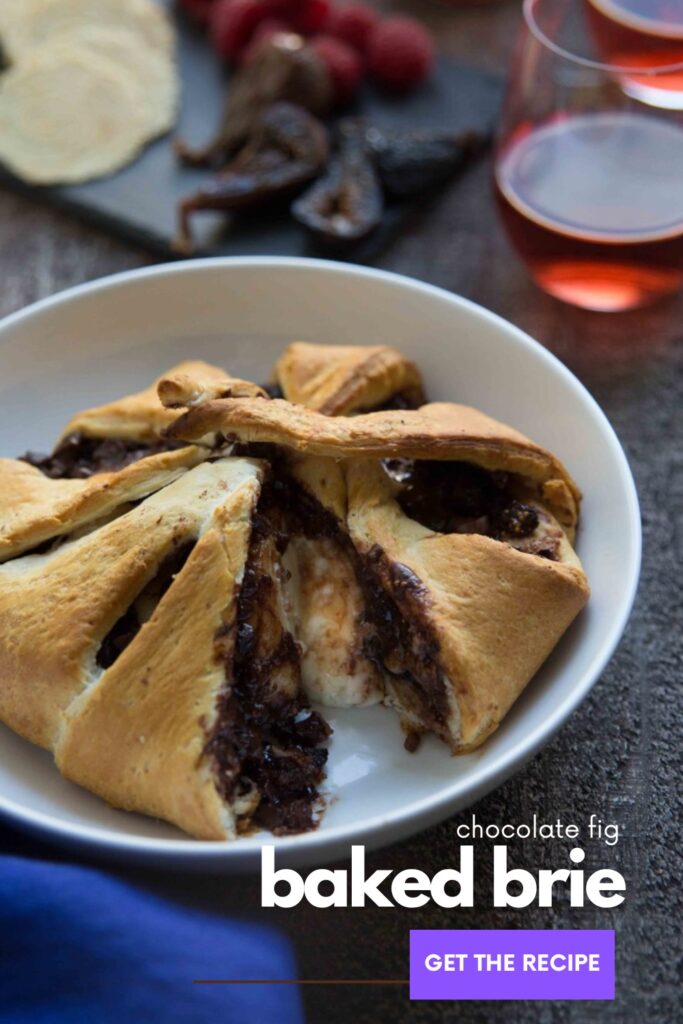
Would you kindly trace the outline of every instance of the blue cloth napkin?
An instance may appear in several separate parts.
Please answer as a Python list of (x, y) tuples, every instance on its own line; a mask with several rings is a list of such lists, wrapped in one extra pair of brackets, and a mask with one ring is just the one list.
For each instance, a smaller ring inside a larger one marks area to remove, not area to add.
[(5, 855), (0, 857), (0, 1020), (5, 1024), (130, 1024), (158, 1021), (173, 1024), (302, 1024), (303, 1015), (298, 987), (288, 985), (196, 985), (194, 979), (297, 978), (295, 959), (286, 937), (268, 927), (198, 911), (146, 891), (99, 869)]

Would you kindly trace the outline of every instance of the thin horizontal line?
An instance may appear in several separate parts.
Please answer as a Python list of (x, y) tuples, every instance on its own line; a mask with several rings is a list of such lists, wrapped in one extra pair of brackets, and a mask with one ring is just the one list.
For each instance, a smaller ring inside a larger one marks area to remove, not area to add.
[(410, 985), (409, 980), (399, 979), (306, 979), (302, 980), (292, 979), (195, 979), (192, 984), (211, 985)]

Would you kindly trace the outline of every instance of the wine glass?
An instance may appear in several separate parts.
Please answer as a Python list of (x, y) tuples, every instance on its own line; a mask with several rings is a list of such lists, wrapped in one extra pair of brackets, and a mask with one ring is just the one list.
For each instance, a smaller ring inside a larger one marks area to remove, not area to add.
[[(683, 0), (585, 0), (589, 24), (602, 59), (619, 66), (628, 66), (630, 70), (620, 77), (622, 88), (630, 95), (652, 105), (683, 110)], [(655, 78), (648, 74), (653, 69), (660, 69)]]
[[(683, 65), (628, 66), (600, 60), (601, 50), (586, 9), (592, 0), (525, 0), (523, 28), (512, 65), (496, 149), (495, 180), (497, 203), (510, 240), (540, 287), (558, 298), (585, 308), (604, 311), (627, 310), (650, 302), (683, 286), (683, 116), (673, 108), (651, 105), (652, 91), (671, 81), (672, 74), (683, 73)], [(634, 73), (648, 94), (639, 98), (623, 85)]]

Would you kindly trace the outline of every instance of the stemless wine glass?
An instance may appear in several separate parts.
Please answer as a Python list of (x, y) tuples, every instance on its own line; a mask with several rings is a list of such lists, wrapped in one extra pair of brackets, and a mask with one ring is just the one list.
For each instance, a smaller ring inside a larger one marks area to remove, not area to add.
[[(590, 27), (595, 39), (601, 58), (615, 65), (627, 66), (632, 70), (621, 76), (621, 87), (632, 96), (652, 105), (683, 110), (683, 0), (585, 0)], [(647, 73), (654, 69), (660, 70), (654, 78)]]
[(654, 106), (623, 86), (636, 73), (640, 87), (656, 91), (675, 74), (683, 74), (683, 64), (628, 67), (599, 60), (600, 49), (586, 12), (591, 0), (524, 0), (525, 23), (512, 66), (497, 144), (495, 174), (497, 203), (509, 238), (537, 283), (551, 295), (584, 308), (606, 311), (627, 310), (650, 302), (683, 286), (683, 114), (669, 107)]

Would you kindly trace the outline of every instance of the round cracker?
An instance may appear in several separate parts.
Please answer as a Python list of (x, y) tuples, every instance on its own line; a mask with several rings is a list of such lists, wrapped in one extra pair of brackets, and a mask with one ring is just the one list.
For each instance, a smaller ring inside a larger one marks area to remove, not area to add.
[(52, 38), (76, 32), (88, 25), (100, 28), (126, 29), (138, 35), (150, 49), (170, 53), (174, 47), (174, 33), (166, 11), (153, 0), (0, 0), (0, 35), (5, 53), (13, 62), (32, 54), (36, 48)]
[(74, 31), (55, 38), (49, 45), (58, 45), (83, 47), (112, 62), (119, 66), (128, 79), (135, 84), (139, 91), (139, 102), (145, 114), (147, 125), (147, 141), (170, 130), (176, 121), (179, 93), (179, 80), (174, 58), (170, 53), (160, 49), (149, 48), (139, 35), (129, 29), (118, 29), (96, 25), (83, 25)]
[(139, 102), (139, 89), (115, 63), (85, 48), (72, 45), (52, 45), (43, 47), (14, 66), (0, 78), (0, 159), (17, 175), (34, 184), (75, 183), (112, 173), (135, 157), (146, 140), (148, 133), (145, 113)]

